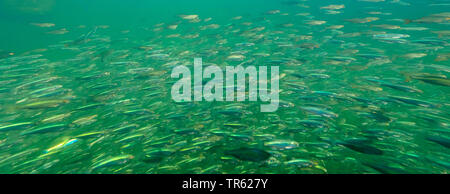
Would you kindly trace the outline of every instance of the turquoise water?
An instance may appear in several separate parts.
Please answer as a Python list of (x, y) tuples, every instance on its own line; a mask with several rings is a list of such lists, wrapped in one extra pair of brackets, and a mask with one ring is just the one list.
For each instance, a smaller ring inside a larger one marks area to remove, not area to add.
[[(450, 1), (444, 0), (347, 0), (325, 1), (301, 0), (191, 1), (97, 0), (87, 1), (63, 0), (0, 0), (0, 6), (0, 145), (0, 173), (299, 173), (449, 173), (450, 118), (449, 103), (450, 82), (449, 47)], [(184, 64), (192, 69), (194, 58), (201, 57), (205, 65), (232, 66), (280, 66), (280, 108), (274, 113), (261, 113), (260, 102), (175, 102), (171, 97), (171, 87), (177, 80), (170, 77), (173, 67)]]

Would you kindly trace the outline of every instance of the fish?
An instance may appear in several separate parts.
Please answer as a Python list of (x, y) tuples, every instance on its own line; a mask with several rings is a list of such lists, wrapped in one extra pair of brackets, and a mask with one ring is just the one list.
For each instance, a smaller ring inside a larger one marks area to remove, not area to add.
[[(447, 54), (439, 54), (434, 61), (439, 62), (444, 61), (448, 61), (450, 58), (450, 54), (446, 53)], [(435, 65), (431, 65), (431, 66), (444, 71), (446, 72), (450, 72), (449, 68), (445, 66)]]
[(412, 87), (396, 84), (395, 84), (385, 81), (377, 79), (366, 79), (369, 81), (380, 84), (380, 86), (383, 86), (398, 90), (408, 92), (423, 93), (423, 91)]
[(134, 158), (134, 156), (132, 155), (120, 155), (118, 156), (117, 156), (109, 158), (99, 161), (92, 166), (91, 169), (92, 171), (97, 170), (104, 168), (120, 165), (122, 165), (128, 162)]
[(312, 25), (322, 25), (326, 23), (326, 21), (317, 20), (313, 20), (308, 22), (305, 24)]
[(426, 73), (424, 74), (415, 74), (403, 73), (404, 76), (405, 74), (406, 80), (407, 81), (411, 81), (409, 80), (414, 79), (422, 81), (426, 83), (432, 84), (434, 85), (445, 86), (449, 87), (450, 85), (450, 79), (443, 75), (435, 75)]
[(407, 34), (377, 34), (372, 36), (375, 38), (380, 39), (397, 39), (408, 38), (411, 36)]
[(450, 148), (450, 137), (442, 136), (429, 136), (425, 138), (427, 139), (427, 140), (438, 144), (443, 146), (447, 148)]
[(92, 103), (94, 104), (89, 104), (84, 106), (78, 107), (76, 110), (80, 111), (85, 110), (94, 109), (100, 107), (104, 105), (103, 103)]
[(418, 19), (413, 20), (409, 19), (405, 19), (405, 24), (414, 23), (440, 23), (445, 22), (450, 20), (450, 12), (443, 12), (445, 13), (432, 14), (428, 16), (423, 17)]
[(58, 99), (54, 100), (45, 100), (34, 102), (21, 106), (21, 108), (26, 109), (39, 109), (52, 108), (60, 106), (60, 105), (65, 103), (69, 103), (70, 101), (66, 99)]
[(64, 124), (53, 124), (51, 125), (47, 125), (42, 127), (34, 128), (30, 130), (24, 131), (20, 134), (22, 135), (26, 135), (39, 134), (53, 132), (60, 130), (65, 128), (67, 126)]
[(298, 125), (299, 124), (305, 127), (312, 128), (329, 128), (329, 126), (326, 122), (317, 120), (312, 120), (313, 119), (309, 120), (302, 120), (298, 121)]
[(382, 155), (384, 152), (381, 150), (369, 144), (368, 144), (366, 139), (349, 139), (347, 140), (341, 141), (337, 141), (336, 144), (345, 146), (346, 147), (352, 150), (362, 153), (372, 155)]
[[(224, 3), (224, 8), (233, 7), (233, 12), (215, 12), (216, 2), (205, 3), (193, 9), (166, 11), (172, 4), (163, 2), (150, 4), (154, 14), (119, 18), (114, 4), (102, 8), (103, 18), (91, 10), (77, 20), (51, 21), (62, 13), (67, 4), (62, 1), (48, 13), (40, 9), (44, 1), (16, 0), (30, 3), (17, 8), (17, 14), (4, 13), (3, 28), (14, 36), (2, 36), (0, 58), (0, 172), (9, 174), (35, 173), (135, 173), (139, 174), (182, 173), (216, 173), (225, 174), (274, 173), (278, 174), (365, 173), (400, 174), (417, 173), (446, 174), (449, 168), (447, 149), (450, 135), (449, 87), (450, 65), (448, 26), (450, 15), (444, 0), (427, 1), (381, 0), (334, 1), (320, 3), (304, 0), (270, 1), (270, 10), (266, 1), (238, 4)], [(267, 75), (274, 80), (266, 82), (271, 89), (264, 89), (264, 76), (258, 74), (258, 80), (245, 76), (245, 94), (259, 97), (255, 100), (229, 102), (224, 99), (212, 101), (204, 99), (237, 87), (228, 80), (220, 80), (221, 74), (208, 71), (217, 66), (224, 70), (227, 66), (258, 67), (279, 67), (279, 75)], [(195, 89), (203, 89), (202, 98), (175, 102), (173, 86), (189, 76), (192, 83), (183, 86), (179, 93)], [(275, 92), (269, 103), (279, 108), (274, 112), (261, 113), (260, 106), (265, 104), (263, 92)], [(139, 11), (151, 3), (138, 3), (139, 9), (122, 2), (123, 7)], [(11, 20), (23, 12), (30, 21), (22, 23)], [(180, 67), (189, 71), (175, 79), (172, 74)], [(202, 58), (203, 69), (194, 68), (193, 58)], [(252, 82), (260, 86), (256, 96), (251, 92)], [(84, 22), (83, 18), (95, 18), (93, 22)], [(199, 83), (191, 77), (204, 77)], [(132, 25), (120, 25), (130, 20)]]
[(88, 116), (80, 118), (72, 122), (72, 124), (79, 125), (77, 126), (87, 125), (91, 124), (97, 121), (96, 118), (99, 116), (97, 115), (90, 115), (92, 116)]
[(96, 131), (92, 132), (89, 132), (85, 133), (75, 136), (76, 139), (86, 139), (98, 137), (103, 135), (106, 133), (103, 131)]
[(410, 59), (421, 58), (422, 58), (424, 57), (428, 55), (424, 53), (409, 53), (402, 56), (402, 57)]
[(52, 23), (30, 23), (31, 25), (43, 28), (48, 28), (53, 27), (56, 25)]
[(45, 150), (44, 153), (49, 153), (58, 151), (79, 141), (76, 139), (69, 139), (67, 140), (66, 140), (52, 147)]
[(281, 150), (285, 150), (297, 148), (299, 146), (298, 142), (285, 140), (274, 140), (276, 141), (265, 142), (264, 145), (275, 149)]
[(436, 39), (428, 38), (422, 38), (424, 39), (414, 40), (410, 41), (413, 43), (420, 44), (430, 45), (441, 46), (449, 45), (448, 44), (446, 41)]
[(0, 49), (0, 59), (4, 59), (12, 56), (16, 54), (12, 52), (2, 51)]
[(227, 57), (227, 60), (236, 61), (241, 61), (245, 59), (245, 56), (243, 55), (231, 55)]
[(165, 158), (171, 156), (173, 153), (174, 155), (174, 150), (166, 149), (151, 149), (146, 151), (142, 159), (143, 162), (148, 163), (153, 163), (160, 162)]
[(346, 19), (346, 21), (353, 23), (362, 24), (372, 22), (379, 20), (379, 18), (377, 17), (368, 17), (364, 18), (360, 18)]
[(315, 107), (301, 107), (301, 109), (307, 112), (321, 116), (329, 118), (337, 118), (338, 116), (339, 115), (335, 113), (327, 110)]
[(34, 125), (33, 124), (32, 122), (21, 122), (23, 123), (18, 123), (6, 125), (0, 126), (0, 132), (10, 131), (15, 130), (23, 129)]
[(424, 31), (429, 30), (429, 28), (423, 27), (401, 27), (401, 30), (410, 31)]
[(327, 28), (327, 29), (336, 30), (341, 29), (345, 27), (344, 25), (333, 25), (328, 27)]
[(337, 10), (345, 8), (345, 5), (343, 4), (339, 4), (341, 5), (330, 5), (322, 7), (320, 9), (335, 10)]
[(407, 172), (405, 169), (391, 165), (392, 164), (387, 164), (372, 162), (362, 162), (362, 164), (371, 168), (381, 173), (386, 174), (407, 174)]
[(410, 97), (394, 96), (388, 96), (388, 98), (393, 99), (393, 100), (407, 104), (413, 105), (420, 106), (428, 108), (435, 108), (439, 107), (439, 105), (429, 102), (417, 99), (409, 98)]
[(56, 85), (48, 87), (38, 89), (30, 92), (30, 95), (34, 95), (43, 93), (48, 92), (54, 91), (59, 89), (63, 87), (62, 85)]
[(439, 38), (446, 37), (450, 36), (450, 30), (443, 30), (439, 31), (431, 31), (431, 33), (437, 34)]
[(70, 32), (65, 28), (62, 28), (62, 29), (51, 31), (46, 33), (49, 34), (58, 35), (62, 35)]
[(55, 122), (60, 121), (68, 117), (73, 113), (71, 111), (70, 113), (66, 113), (52, 116), (42, 120), (43, 123), (51, 122)]
[(256, 148), (249, 148), (244, 147), (240, 148), (231, 150), (227, 150), (225, 153), (226, 155), (230, 155), (240, 160), (246, 161), (259, 162), (267, 160), (271, 155), (271, 154), (264, 150)]
[(372, 27), (374, 27), (384, 29), (394, 30), (395, 29), (401, 29), (401, 27), (397, 25), (393, 25), (383, 24), (381, 25), (372, 25)]
[(187, 20), (198, 20), (199, 19), (199, 15), (180, 15), (181, 18)]

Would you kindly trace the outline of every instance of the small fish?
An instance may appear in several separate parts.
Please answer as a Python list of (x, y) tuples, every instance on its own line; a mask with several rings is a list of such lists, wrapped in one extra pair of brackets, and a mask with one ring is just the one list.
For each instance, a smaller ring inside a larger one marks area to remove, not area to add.
[(326, 21), (314, 20), (312, 21), (310, 21), (305, 24), (312, 25), (322, 25), (326, 23)]
[(199, 19), (199, 15), (180, 15), (181, 18), (187, 20), (198, 20)]
[(423, 58), (424, 57), (428, 55), (425, 53), (409, 53), (402, 56), (403, 57), (409, 59)]
[(10, 57), (16, 54), (12, 52), (2, 51), (0, 49), (0, 59), (2, 59)]
[(433, 103), (421, 100), (406, 97), (396, 96), (388, 96), (388, 98), (407, 104), (409, 104), (419, 106), (430, 108), (434, 108), (439, 107), (439, 106)]
[(99, 103), (95, 103), (91, 104), (83, 106), (77, 108), (76, 110), (87, 110), (97, 108), (104, 105), (105, 104)]
[(66, 127), (64, 124), (56, 124), (52, 125), (49, 125), (37, 128), (22, 132), (21, 135), (25, 135), (38, 134), (47, 133), (57, 131), (62, 129)]
[(444, 13), (434, 14), (420, 18), (415, 20), (407, 19), (405, 20), (405, 24), (414, 23), (442, 23), (450, 20), (450, 12), (446, 12)]
[(428, 140), (434, 142), (447, 148), (450, 148), (450, 137), (440, 136), (429, 136), (425, 138)]
[(327, 28), (327, 29), (336, 30), (341, 29), (345, 27), (344, 25), (333, 25), (328, 27)]
[(383, 25), (372, 25), (372, 27), (374, 27), (384, 29), (389, 29), (391, 30), (395, 29), (399, 29), (402, 27), (395, 25), (381, 24)]
[(237, 149), (231, 150), (225, 152), (226, 155), (230, 155), (241, 160), (247, 161), (258, 162), (264, 161), (268, 159), (271, 155), (271, 154), (263, 150), (256, 148), (241, 148)]
[(91, 115), (93, 116), (89, 116), (83, 117), (72, 122), (74, 124), (80, 126), (84, 125), (88, 125), (92, 123), (96, 122), (96, 117), (97, 119), (98, 115)]
[(22, 129), (33, 125), (33, 123), (29, 122), (24, 122), (20, 123), (12, 124), (8, 125), (0, 126), (0, 132), (15, 130)]
[(328, 127), (327, 123), (323, 122), (324, 121), (312, 120), (302, 120), (298, 121), (298, 123), (299, 124), (305, 127), (310, 128), (328, 128)]
[(243, 55), (231, 55), (227, 57), (227, 60), (234, 61), (241, 61), (245, 59), (245, 56)]
[(369, 81), (374, 82), (380, 84), (380, 86), (383, 86), (398, 90), (408, 92), (413, 92), (422, 93), (424, 92), (418, 89), (407, 86), (395, 84), (386, 81), (375, 79), (366, 79)]
[(55, 85), (53, 86), (47, 87), (38, 89), (30, 92), (31, 95), (41, 94), (42, 93), (52, 91), (59, 89), (63, 87), (62, 85)]
[(60, 35), (61, 35), (65, 34), (69, 32), (66, 28), (63, 28), (58, 30), (47, 32), (47, 34)]
[(56, 25), (52, 23), (31, 23), (31, 25), (39, 27), (46, 28), (54, 27)]
[(407, 34), (406, 34), (377, 34), (372, 36), (375, 38), (382, 39), (396, 39), (407, 38), (411, 36)]
[(165, 158), (173, 154), (174, 152), (173, 150), (167, 149), (150, 149), (152, 150), (144, 151), (145, 153), (143, 158), (142, 161), (148, 163), (152, 163), (159, 162)]
[(72, 113), (64, 113), (66, 114), (61, 114), (50, 117), (43, 120), (42, 121), (43, 123), (52, 122), (60, 121), (64, 119), (65, 118), (69, 117)]
[(367, 23), (379, 20), (379, 18), (377, 17), (367, 17), (365, 18), (346, 19), (348, 20), (345, 20), (353, 23), (357, 23), (360, 24)]
[(330, 5), (322, 7), (320, 9), (335, 10), (337, 10), (345, 8), (345, 5), (343, 4), (339, 4), (341, 5)]
[(79, 141), (76, 139), (68, 139), (70, 140), (66, 140), (48, 149), (44, 151), (44, 153), (48, 153), (58, 151), (77, 142)]
[(64, 103), (68, 103), (70, 101), (68, 100), (64, 99), (62, 100), (47, 100), (39, 101), (27, 104), (23, 106), (22, 107), (22, 108), (27, 109), (37, 109), (52, 108), (57, 107)]
[(412, 31), (422, 31), (429, 30), (429, 28), (423, 27), (401, 27), (401, 30)]
[(315, 114), (321, 116), (329, 118), (337, 118), (338, 116), (338, 114), (332, 112), (327, 110), (315, 107), (301, 107), (301, 109), (307, 111), (307, 112)]
[(317, 164), (318, 163), (310, 160), (302, 159), (292, 159), (294, 160), (290, 160), (284, 163), (286, 165), (290, 165), (294, 166), (298, 168), (315, 168), (321, 170), (326, 173), (327, 171), (327, 169)]
[(87, 139), (96, 137), (104, 135), (105, 132), (101, 131), (96, 131), (98, 132), (89, 132), (85, 133), (75, 136), (75, 138), (80, 139)]
[(114, 166), (121, 165), (126, 163), (135, 157), (131, 155), (121, 155), (119, 156), (118, 156), (103, 160), (96, 163), (95, 163), (91, 169), (93, 170), (97, 170), (102, 168)]
[(424, 74), (413, 74), (403, 73), (405, 76), (407, 80), (405, 81), (409, 81), (410, 79), (414, 79), (422, 81), (426, 83), (437, 85), (450, 87), (450, 79), (443, 75), (435, 75), (426, 73)]
[(347, 140), (341, 141), (337, 141), (338, 146), (339, 145), (342, 145), (350, 149), (361, 153), (373, 155), (382, 155), (383, 153), (383, 151), (379, 149), (368, 144), (366, 139), (349, 139)]
[(282, 150), (284, 150), (296, 148), (299, 146), (298, 142), (285, 140), (275, 140), (277, 141), (272, 141), (264, 143), (265, 146), (271, 147), (275, 149)]
[(266, 13), (270, 14), (277, 14), (281, 12), (280, 10), (271, 10)]
[(362, 162), (362, 164), (371, 168), (381, 173), (386, 174), (407, 174), (407, 171), (399, 167), (396, 167), (390, 164), (386, 164), (371, 162)]
[(437, 34), (439, 38), (445, 37), (449, 37), (450, 35), (450, 30), (443, 30), (441, 31), (431, 31), (431, 33)]

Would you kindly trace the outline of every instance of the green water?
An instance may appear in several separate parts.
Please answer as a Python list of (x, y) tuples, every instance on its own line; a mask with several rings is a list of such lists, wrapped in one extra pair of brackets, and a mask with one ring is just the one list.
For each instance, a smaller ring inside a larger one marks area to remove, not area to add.
[[(89, 1), (69, 0), (0, 0), (0, 142), (0, 173), (298, 173), (448, 173), (450, 166), (450, 100), (449, 0), (345, 0), (316, 1), (312, 0), (233, 0), (195, 1), (93, 0)], [(171, 97), (171, 87), (178, 79), (171, 78), (172, 68), (178, 65), (193, 66), (194, 58), (201, 57), (205, 65), (230, 66), (280, 66), (280, 108), (274, 113), (262, 113), (259, 106), (265, 102), (175, 102)], [(232, 60), (231, 56), (239, 56), (240, 60)]]

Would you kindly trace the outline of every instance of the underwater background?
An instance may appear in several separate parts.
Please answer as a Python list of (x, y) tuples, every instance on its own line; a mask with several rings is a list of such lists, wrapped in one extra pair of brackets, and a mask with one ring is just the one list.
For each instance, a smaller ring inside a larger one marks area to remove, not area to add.
[[(164, 1), (142, 0), (0, 0), (0, 131), (0, 173), (227, 173), (283, 173), (306, 174), (345, 173), (430, 173), (447, 174), (450, 168), (450, 62), (449, 38), (450, 34), (450, 0), (444, 0), (213, 0), (168, 0)], [(205, 66), (280, 66), (280, 108), (274, 113), (262, 113), (259, 106), (265, 102), (174, 102), (171, 97), (171, 87), (177, 80), (170, 77), (173, 67), (184, 65), (192, 68), (195, 57), (201, 57)]]

